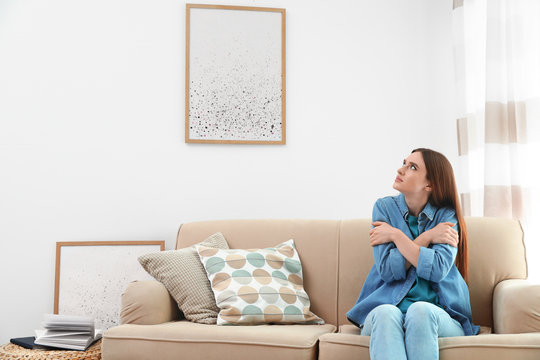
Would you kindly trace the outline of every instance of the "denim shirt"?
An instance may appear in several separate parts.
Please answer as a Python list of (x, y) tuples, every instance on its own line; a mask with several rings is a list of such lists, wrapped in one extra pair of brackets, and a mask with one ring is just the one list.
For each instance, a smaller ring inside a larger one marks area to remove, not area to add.
[[(357, 302), (347, 314), (348, 320), (360, 327), (369, 312), (379, 305), (386, 304), (398, 305), (410, 290), (417, 276), (429, 281), (439, 300), (440, 305), (450, 316), (461, 324), (465, 335), (476, 335), (479, 331), (479, 326), (473, 325), (468, 287), (454, 263), (457, 253), (457, 248), (444, 244), (431, 244), (427, 247), (421, 247), (418, 260), (417, 267), (411, 266), (407, 271), (405, 267), (406, 261), (393, 242), (373, 246), (373, 254), (375, 262), (364, 284)], [(407, 224), (408, 209), (404, 196), (401, 194), (397, 196), (389, 196), (377, 200), (374, 206), (372, 220), (384, 222), (400, 230), (413, 241), (414, 238)], [(449, 207), (437, 208), (428, 202), (418, 217), (418, 224), (419, 234), (434, 227), (441, 222), (451, 222), (456, 224), (454, 229), (458, 230), (457, 220), (455, 210)]]

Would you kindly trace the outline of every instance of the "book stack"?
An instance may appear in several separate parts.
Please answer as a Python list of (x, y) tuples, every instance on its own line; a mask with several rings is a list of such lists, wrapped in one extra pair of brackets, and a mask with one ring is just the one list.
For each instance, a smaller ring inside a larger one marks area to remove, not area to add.
[(103, 331), (95, 329), (95, 322), (93, 318), (89, 317), (80, 316), (60, 315), (48, 314), (44, 316), (43, 329), (36, 331), (36, 338), (34, 342), (37, 345), (73, 350), (85, 350), (96, 341), (100, 339)]

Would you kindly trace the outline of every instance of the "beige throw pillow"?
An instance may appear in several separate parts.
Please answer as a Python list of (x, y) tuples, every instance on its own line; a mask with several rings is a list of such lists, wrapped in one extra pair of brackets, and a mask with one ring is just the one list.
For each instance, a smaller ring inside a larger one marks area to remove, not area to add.
[[(163, 284), (177, 303), (179, 308), (184, 314), (186, 319), (194, 322), (206, 324), (216, 324), (218, 309), (205, 270), (194, 247), (182, 248), (184, 249), (166, 251), (144, 255), (138, 258), (139, 262), (148, 273)], [(228, 249), (228, 244), (221, 233), (216, 233), (197, 245), (214, 248)]]

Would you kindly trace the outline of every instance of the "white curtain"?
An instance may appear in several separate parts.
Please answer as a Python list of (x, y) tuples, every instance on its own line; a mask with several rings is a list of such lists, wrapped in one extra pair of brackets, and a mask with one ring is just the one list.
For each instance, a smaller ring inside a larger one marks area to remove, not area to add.
[(540, 278), (540, 0), (454, 0), (453, 22), (454, 32), (454, 54), (457, 90), (457, 122), (459, 157), (457, 173), (462, 205), (466, 216), (510, 217), (521, 220), (525, 233), (530, 278), (536, 281)]

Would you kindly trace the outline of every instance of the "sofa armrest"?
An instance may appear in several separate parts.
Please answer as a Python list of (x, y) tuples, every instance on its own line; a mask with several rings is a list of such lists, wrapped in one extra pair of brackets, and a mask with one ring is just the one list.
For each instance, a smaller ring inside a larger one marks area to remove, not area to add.
[(540, 284), (533, 284), (526, 280), (511, 280), (501, 281), (495, 288), (493, 298), (493, 307), (494, 329), (495, 333), (502, 334), (540, 332)]
[(179, 319), (180, 312), (176, 303), (163, 284), (157, 281), (135, 281), (128, 285), (121, 297), (121, 301), (120, 324), (132, 324), (147, 325), (158, 324)]

